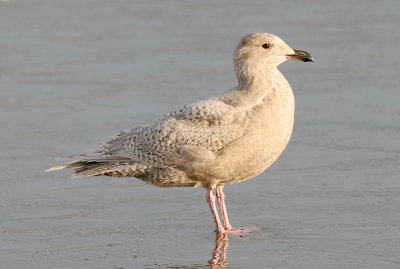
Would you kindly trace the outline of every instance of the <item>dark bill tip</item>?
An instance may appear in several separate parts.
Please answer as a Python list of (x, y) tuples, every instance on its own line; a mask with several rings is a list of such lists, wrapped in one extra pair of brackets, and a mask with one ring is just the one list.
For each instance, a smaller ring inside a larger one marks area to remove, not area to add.
[(289, 54), (287, 55), (288, 59), (299, 60), (305, 62), (314, 62), (314, 58), (308, 53), (304, 51), (294, 49), (295, 53), (293, 54)]

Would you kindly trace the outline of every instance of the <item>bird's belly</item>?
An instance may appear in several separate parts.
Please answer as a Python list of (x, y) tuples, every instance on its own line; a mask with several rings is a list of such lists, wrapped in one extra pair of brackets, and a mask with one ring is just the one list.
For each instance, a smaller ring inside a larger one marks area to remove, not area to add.
[(285, 148), (291, 136), (291, 129), (285, 132), (281, 131), (278, 133), (270, 133), (253, 136), (244, 137), (238, 146), (234, 145), (234, 144), (227, 148), (226, 152), (224, 153), (225, 157), (219, 160), (219, 166), (230, 167), (230, 169), (221, 181), (226, 183), (224, 184), (230, 184), (245, 180), (255, 176), (259, 174), (269, 167), (281, 154)]

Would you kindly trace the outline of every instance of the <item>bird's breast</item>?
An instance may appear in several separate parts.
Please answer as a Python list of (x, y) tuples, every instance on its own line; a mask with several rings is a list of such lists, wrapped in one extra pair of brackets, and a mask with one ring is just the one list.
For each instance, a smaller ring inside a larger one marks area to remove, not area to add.
[(245, 180), (255, 176), (266, 169), (278, 158), (285, 148), (289, 141), (292, 133), (294, 118), (294, 98), (290, 86), (272, 89), (270, 94), (259, 104), (247, 112), (246, 116), (246, 131), (244, 136), (230, 144), (225, 148), (223, 154), (221, 154), (216, 167), (231, 167), (225, 176), (226, 184), (230, 184)]

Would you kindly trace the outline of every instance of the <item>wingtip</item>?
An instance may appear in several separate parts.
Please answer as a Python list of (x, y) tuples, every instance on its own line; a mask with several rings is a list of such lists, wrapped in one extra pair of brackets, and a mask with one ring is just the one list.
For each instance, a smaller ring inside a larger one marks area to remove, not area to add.
[(57, 170), (58, 170), (62, 169), (66, 167), (66, 165), (61, 165), (53, 167), (52, 167), (44, 171), (47, 172)]

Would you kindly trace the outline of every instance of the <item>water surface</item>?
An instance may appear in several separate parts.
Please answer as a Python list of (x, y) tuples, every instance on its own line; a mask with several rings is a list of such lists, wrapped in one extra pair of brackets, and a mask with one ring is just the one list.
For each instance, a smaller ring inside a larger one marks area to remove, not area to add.
[[(0, 121), (1, 125), (0, 148), (0, 264), (2, 268), (205, 268), (225, 255), (228, 268), (400, 268), (400, 235), (400, 123), (400, 94), (398, 45), (400, 41), (400, 1), (200, 1), (30, 1), (10, 0), (0, 2)], [(280, 35), (291, 47), (311, 52), (316, 63), (287, 62), (280, 68), (293, 87), (296, 99), (296, 120), (292, 139), (283, 155), (270, 169), (252, 180), (226, 188), (228, 208), (232, 224), (238, 227), (256, 225), (261, 231), (240, 237), (218, 238), (213, 231), (214, 225), (202, 189), (181, 188), (159, 189), (135, 179), (92, 178), (77, 180), (69, 180), (70, 170), (44, 174), (44, 169), (56, 164), (54, 157), (94, 147), (121, 129), (148, 121), (181, 105), (219, 94), (236, 85), (231, 60), (233, 49), (241, 36), (258, 30)]]

